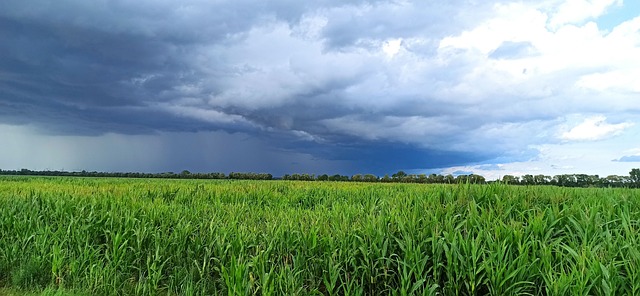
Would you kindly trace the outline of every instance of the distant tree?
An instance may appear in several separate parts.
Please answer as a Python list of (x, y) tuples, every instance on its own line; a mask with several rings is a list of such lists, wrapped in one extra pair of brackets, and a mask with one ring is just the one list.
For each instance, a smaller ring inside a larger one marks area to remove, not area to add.
[(506, 184), (519, 184), (519, 178), (515, 176), (511, 175), (506, 175), (502, 177), (502, 182)]
[(548, 179), (550, 179), (551, 178), (544, 175), (540, 174), (539, 175), (535, 175), (533, 178), (534, 184), (539, 185), (545, 185), (548, 183)]
[(461, 184), (459, 183), (465, 183), (469, 180), (469, 176), (467, 175), (459, 175), (455, 177), (455, 183)]
[(209, 174), (210, 178), (215, 179), (225, 179), (226, 177), (224, 173), (211, 173)]
[(585, 174), (576, 174), (575, 177), (576, 180), (575, 185), (578, 187), (586, 187), (588, 186), (589, 176)]
[(349, 181), (349, 177), (347, 176), (343, 176), (338, 174), (334, 174), (336, 175), (329, 176), (329, 181)]
[(437, 174), (431, 173), (433, 174), (428, 175), (427, 178), (426, 182), (429, 183), (444, 183), (444, 176)]
[(329, 176), (326, 174), (324, 174), (317, 177), (318, 182), (319, 181), (327, 181), (329, 180)]
[(402, 181), (403, 178), (407, 176), (407, 174), (403, 171), (402, 170), (392, 175), (392, 179), (397, 182), (400, 181)]
[(417, 176), (417, 180), (415, 180), (419, 183), (428, 183), (429, 181), (429, 179), (426, 174), (421, 174)]
[(482, 184), (486, 183), (486, 181), (484, 177), (480, 175), (472, 174), (468, 176), (468, 180), (470, 183), (477, 184)]
[(388, 174), (386, 174), (379, 180), (382, 182), (391, 182), (393, 181), (391, 177), (390, 178)]
[(372, 174), (367, 174), (363, 176), (362, 179), (365, 182), (376, 182), (378, 181), (378, 177)]
[(602, 179), (602, 183), (601, 184), (605, 187), (623, 187), (624, 185), (625, 177), (620, 176), (616, 175), (610, 175), (605, 178)]
[(431, 173), (433, 174), (428, 175), (427, 178), (427, 183), (439, 183), (437, 179), (439, 175)]
[(307, 181), (312, 181), (316, 180), (315, 175), (306, 174), (299, 174), (295, 173), (291, 175), (286, 175), (282, 178), (288, 180)]
[(534, 177), (533, 175), (528, 174), (521, 176), (521, 181), (519, 182), (523, 185), (533, 185), (535, 184)]
[(629, 172), (630, 177), (629, 179), (632, 184), (632, 187), (639, 188), (640, 188), (640, 169), (636, 168), (634, 168)]
[(449, 184), (453, 184), (455, 181), (455, 176), (454, 178), (451, 174), (447, 174), (449, 175), (444, 176), (443, 181), (443, 183)]
[(592, 187), (602, 187), (603, 179), (600, 178), (599, 175), (589, 175), (589, 179), (588, 181), (589, 185), (587, 186)]
[(418, 178), (417, 176), (412, 174), (413, 175), (404, 175), (404, 176), (399, 178), (399, 181), (405, 183), (416, 183), (418, 182)]

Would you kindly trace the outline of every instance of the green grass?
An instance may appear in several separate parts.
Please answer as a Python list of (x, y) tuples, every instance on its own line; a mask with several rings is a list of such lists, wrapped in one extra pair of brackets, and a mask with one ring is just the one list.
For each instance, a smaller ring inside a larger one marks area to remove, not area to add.
[(5, 288), (0, 288), (0, 296), (85, 296), (89, 294), (85, 294), (62, 289), (48, 288), (41, 290), (37, 291), (21, 290)]
[(515, 187), (503, 185), (439, 185), (264, 181), (227, 181), (8, 177), (0, 177), (0, 287), (0, 295), (13, 295), (19, 291), (30, 295), (103, 295), (640, 295), (640, 192), (628, 189), (585, 189), (549, 187)]

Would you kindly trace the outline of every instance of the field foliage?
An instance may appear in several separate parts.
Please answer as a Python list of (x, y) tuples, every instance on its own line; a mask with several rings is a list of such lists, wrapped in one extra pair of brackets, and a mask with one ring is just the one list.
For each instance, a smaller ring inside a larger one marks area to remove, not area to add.
[(331, 182), (113, 179), (21, 177), (0, 177), (0, 287), (30, 291), (69, 291), (79, 295), (528, 295), (640, 295), (640, 191), (631, 189), (592, 189), (537, 186), (381, 184)]

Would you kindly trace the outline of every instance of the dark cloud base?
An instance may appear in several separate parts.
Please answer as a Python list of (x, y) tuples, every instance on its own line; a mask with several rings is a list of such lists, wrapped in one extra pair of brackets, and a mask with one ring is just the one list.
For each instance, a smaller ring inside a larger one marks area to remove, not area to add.
[(344, 170), (352, 174), (359, 173), (370, 173), (378, 175), (391, 174), (401, 170), (410, 171), (435, 169), (481, 162), (492, 158), (494, 156), (468, 152), (442, 151), (422, 148), (414, 145), (394, 143), (364, 142), (354, 145), (323, 145), (319, 144), (313, 145), (308, 144), (302, 147), (298, 147), (299, 151), (305, 152), (327, 160), (348, 162), (350, 166)]

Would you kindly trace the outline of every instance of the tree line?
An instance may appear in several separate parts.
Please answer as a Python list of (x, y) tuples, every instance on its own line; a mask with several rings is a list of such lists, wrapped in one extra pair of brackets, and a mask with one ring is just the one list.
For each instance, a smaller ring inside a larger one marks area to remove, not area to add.
[(235, 179), (258, 180), (273, 180), (273, 175), (266, 173), (256, 173), (250, 172), (246, 173), (238, 172), (232, 172), (227, 175), (219, 172), (205, 173), (192, 173), (187, 170), (177, 173), (172, 172), (152, 173), (130, 172), (99, 172), (95, 171), (89, 172), (84, 170), (79, 172), (57, 171), (36, 171), (27, 169), (15, 170), (0, 170), (0, 175), (13, 175), (36, 176), (59, 176), (82, 177), (104, 177), (127, 178), (157, 178), (180, 179)]
[(598, 175), (576, 174), (567, 174), (551, 176), (541, 175), (532, 175), (528, 174), (520, 177), (509, 175), (505, 175), (501, 180), (503, 183), (515, 185), (552, 185), (566, 187), (623, 187), (640, 188), (640, 169), (635, 168), (631, 170), (628, 176), (610, 175), (605, 177), (601, 177)]
[(403, 171), (400, 171), (390, 176), (385, 174), (382, 178), (372, 174), (356, 174), (351, 176), (341, 175), (329, 175), (325, 174), (321, 175), (301, 174), (284, 175), (281, 179), (286, 180), (315, 181), (341, 181), (364, 182), (402, 183), (413, 183), (436, 184), (444, 184), (467, 183), (482, 184), (486, 183), (485, 177), (475, 174), (453, 176), (452, 174), (447, 175), (433, 174), (428, 175), (424, 174), (408, 174)]
[(482, 184), (498, 182), (513, 185), (549, 185), (565, 187), (623, 187), (640, 188), (640, 169), (632, 169), (628, 176), (610, 175), (606, 177), (601, 177), (597, 175), (577, 174), (566, 174), (551, 176), (539, 174), (540, 175), (533, 175), (529, 174), (521, 176), (506, 175), (499, 180), (493, 181), (487, 181), (483, 176), (474, 174), (462, 175), (455, 176), (451, 175), (432, 174), (428, 175), (424, 174), (407, 174), (401, 170), (391, 176), (387, 175), (380, 177), (370, 174), (358, 174), (351, 176), (334, 175), (330, 176), (326, 175), (295, 174), (282, 176), (284, 180), (321, 181), (341, 181), (374, 182), (413, 183), (436, 184), (452, 184), (463, 183)]
[(577, 174), (565, 174), (552, 176), (527, 174), (522, 176), (505, 175), (500, 180), (488, 181), (481, 175), (471, 174), (454, 176), (450, 174), (446, 175), (436, 174), (408, 174), (403, 171), (381, 177), (371, 174), (357, 174), (350, 176), (337, 174), (333, 175), (297, 174), (287, 174), (280, 178), (274, 178), (270, 173), (236, 172), (232, 172), (227, 175), (219, 172), (207, 173), (192, 173), (187, 170), (177, 173), (172, 172), (154, 173), (126, 172), (92, 172), (82, 171), (78, 172), (58, 171), (35, 171), (27, 169), (15, 170), (0, 170), (0, 175), (62, 176), (81, 177), (106, 177), (129, 178), (157, 178), (180, 179), (218, 179), (269, 180), (278, 179), (300, 181), (327, 181), (360, 182), (403, 183), (444, 184), (456, 184), (460, 183), (483, 184), (497, 182), (513, 185), (549, 185), (567, 187), (621, 187), (640, 188), (640, 169), (631, 169), (629, 176), (610, 175), (606, 177), (601, 177), (597, 175)]

